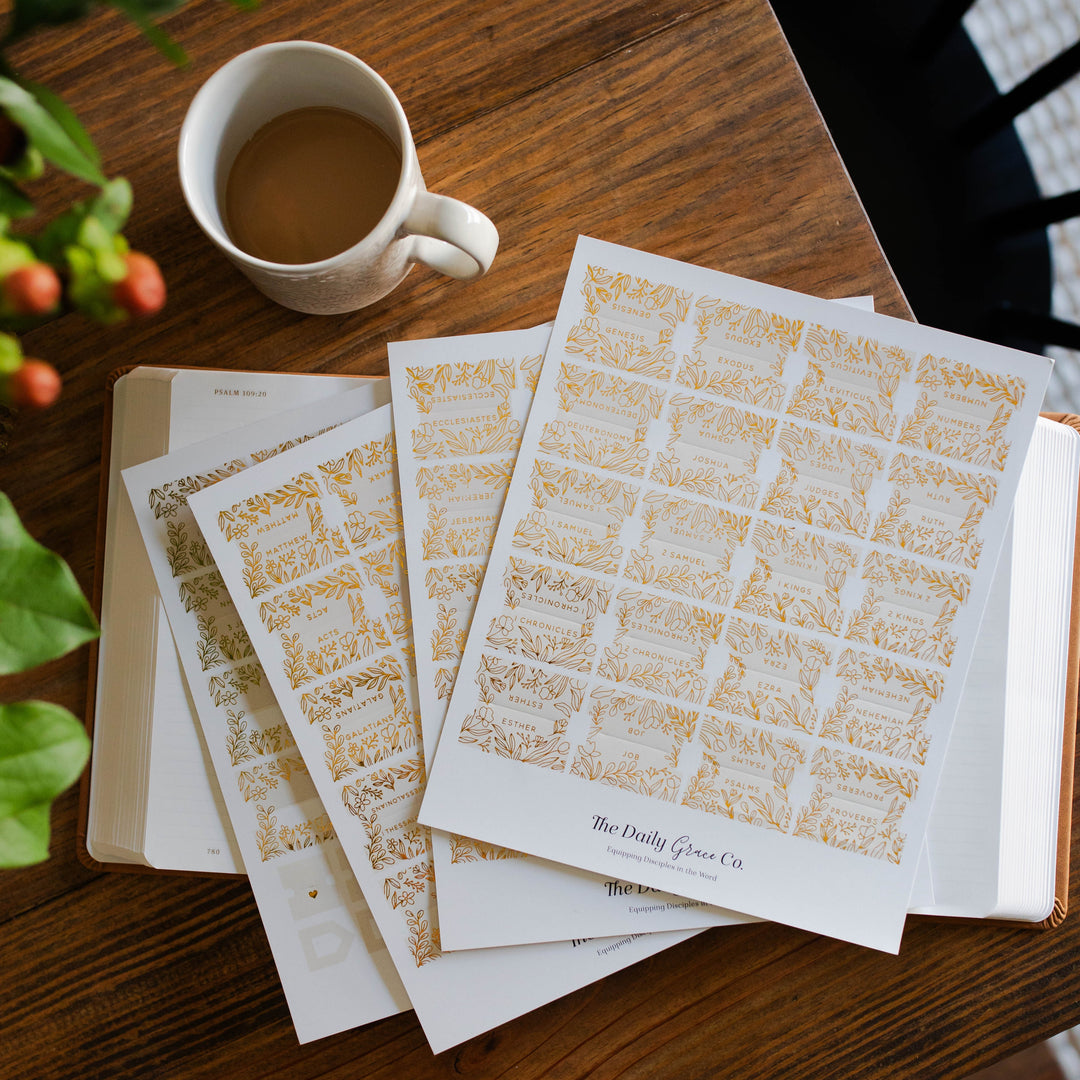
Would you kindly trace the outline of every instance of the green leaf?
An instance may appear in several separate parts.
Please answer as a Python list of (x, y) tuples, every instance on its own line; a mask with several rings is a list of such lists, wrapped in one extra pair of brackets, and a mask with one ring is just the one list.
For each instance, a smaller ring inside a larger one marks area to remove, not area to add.
[(53, 118), (91, 162), (100, 168), (101, 162), (100, 155), (93, 141), (80, 122), (72, 109), (57, 95), (46, 86), (18, 78), (17, 80), (41, 105)]
[(67, 210), (55, 218), (35, 237), (19, 237), (30, 242), (41, 259), (56, 266), (63, 260), (65, 249), (75, 243), (82, 224), (90, 211), (84, 201), (73, 202)]
[(127, 275), (128, 271), (126, 262), (122, 255), (114, 251), (105, 251), (97, 254), (95, 260), (95, 269), (100, 279), (108, 285), (114, 285), (123, 280)]
[(15, 270), (34, 261), (35, 257), (33, 249), (26, 243), (16, 238), (0, 236), (0, 281)]
[(178, 66), (187, 63), (187, 57), (183, 49), (162, 29), (151, 20), (154, 16), (171, 10), (183, 0), (176, 3), (171, 0), (160, 2), (153, 0), (109, 0), (112, 6), (125, 13), (131, 19), (144, 35), (165, 57)]
[(0, 868), (30, 865), (47, 859), (50, 830), (49, 816), (52, 800), (78, 778), (88, 758), (90, 745), (86, 732), (74, 715), (62, 707), (44, 702), (30, 701), (9, 705), (0, 705)]
[(30, 216), (35, 212), (34, 204), (17, 186), (4, 176), (0, 176), (0, 212), (9, 218), (22, 218)]
[(128, 218), (132, 206), (133, 196), (130, 183), (122, 176), (109, 181), (91, 202), (89, 208), (89, 213), (100, 221), (108, 232), (114, 234), (120, 231)]
[(77, 243), (91, 252), (113, 251), (113, 235), (93, 213), (89, 213), (81, 222), (76, 238)]
[(0, 376), (11, 374), (19, 368), (23, 361), (23, 353), (19, 339), (12, 334), (0, 332)]
[(10, 165), (0, 166), (0, 175), (16, 184), (22, 182), (39, 179), (45, 172), (45, 163), (41, 152), (31, 144), (27, 143), (25, 150), (17, 160)]
[(107, 182), (94, 160), (87, 155), (58, 122), (35, 98), (30, 92), (11, 79), (0, 76), (0, 106), (25, 132), (31, 143), (54, 165), (87, 182), (100, 186)]
[(8, 497), (0, 492), (0, 675), (20, 671), (60, 656), (99, 636), (98, 624), (71, 570), (61, 558), (38, 543), (25, 531)]

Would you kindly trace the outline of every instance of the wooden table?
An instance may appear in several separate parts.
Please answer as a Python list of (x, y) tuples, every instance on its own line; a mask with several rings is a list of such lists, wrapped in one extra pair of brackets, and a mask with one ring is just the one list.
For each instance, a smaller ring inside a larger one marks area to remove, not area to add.
[[(158, 257), (172, 290), (166, 311), (146, 323), (105, 329), (68, 315), (27, 336), (28, 351), (51, 360), (65, 373), (65, 396), (48, 414), (17, 418), (0, 479), (33, 534), (65, 556), (88, 591), (92, 578), (105, 378), (118, 365), (149, 362), (326, 372), (385, 373), (387, 340), (518, 328), (553, 318), (576, 235), (584, 233), (825, 297), (873, 293), (882, 312), (910, 315), (765, 0), (440, 0), (430, 3), (269, 0), (254, 14), (197, 0), (166, 22), (192, 60), (175, 70), (113, 11), (35, 36), (15, 50), (21, 72), (60, 91), (95, 135), (110, 173), (129, 176), (137, 196), (128, 239)], [(89, 872), (75, 858), (76, 793), (56, 804), (51, 860), (0, 878), (0, 1078), (420, 1078), (457, 1076), (534, 1078), (957, 1077), (1080, 1020), (1077, 913), (1055, 932), (913, 921), (896, 959), (772, 924), (714, 930), (434, 1058), (412, 1013), (298, 1047), (249, 888), (244, 880)], [(419, 267), (391, 297), (364, 311), (337, 317), (303, 316), (271, 305), (218, 256), (185, 211), (173, 163), (180, 122), (195, 89), (228, 57), (260, 43), (294, 36), (324, 41), (360, 54), (394, 85), (412, 122), (428, 184), (483, 208), (500, 226), (503, 246), (488, 277), (459, 285)], [(4, 684), (4, 701), (35, 695), (83, 712), (88, 671), (86, 649)], [(74, 194), (71, 183), (55, 177), (40, 186), (41, 206), (54, 212)]]

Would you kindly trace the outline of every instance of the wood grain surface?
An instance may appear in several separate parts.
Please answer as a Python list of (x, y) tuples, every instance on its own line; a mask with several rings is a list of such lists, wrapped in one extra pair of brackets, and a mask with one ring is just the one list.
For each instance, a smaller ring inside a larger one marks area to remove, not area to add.
[[(128, 239), (158, 257), (171, 291), (166, 310), (146, 323), (104, 329), (68, 315), (26, 335), (27, 350), (56, 364), (65, 376), (65, 395), (47, 415), (17, 417), (0, 463), (0, 482), (33, 534), (66, 557), (88, 592), (92, 584), (105, 381), (113, 368), (140, 362), (322, 372), (385, 373), (388, 340), (519, 328), (553, 318), (576, 236), (583, 233), (826, 297), (873, 293), (880, 311), (908, 318), (907, 308), (765, 0), (553, 0), (541, 5), (528, 0), (267, 0), (253, 13), (208, 0), (194, 0), (165, 23), (191, 56), (188, 66), (174, 69), (113, 11), (32, 37), (14, 51), (18, 69), (62, 94), (98, 140), (108, 173), (127, 175), (137, 193)], [(1052, 933), (914, 920), (895, 958), (770, 924), (713, 930), (435, 1058), (411, 1013), (302, 1047), (297, 1044), (250, 890), (244, 880), (90, 872), (75, 857), (75, 791), (58, 800), (50, 861), (0, 878), (0, 1078), (199, 1078), (571, 1078), (956, 1077), (1080, 1020), (1080, 979), (1073, 961), (1080, 934), (1075, 915)], [(331, 317), (298, 315), (265, 301), (198, 231), (183, 204), (175, 168), (178, 129), (193, 92), (222, 62), (246, 48), (287, 37), (320, 40), (358, 54), (388, 78), (410, 116), (427, 185), (483, 208), (500, 227), (502, 247), (487, 278), (461, 285), (418, 266), (392, 296), (361, 312)], [(86, 649), (2, 684), (3, 700), (44, 697), (83, 713), (88, 675)], [(49, 176), (34, 191), (47, 217), (78, 193), (67, 180)]]

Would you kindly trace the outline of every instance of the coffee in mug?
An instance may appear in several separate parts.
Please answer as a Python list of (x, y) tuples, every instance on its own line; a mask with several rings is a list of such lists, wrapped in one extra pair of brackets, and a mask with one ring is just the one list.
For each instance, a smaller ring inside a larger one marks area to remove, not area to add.
[(356, 244), (376, 226), (391, 204), (401, 173), (401, 154), (386, 134), (368, 119), (336, 107), (307, 107), (284, 113), (265, 124), (240, 149), (230, 169), (225, 188), (224, 223), (230, 238), (246, 253), (275, 263), (302, 264), (329, 258)]
[[(457, 279), (470, 280), (486, 272), (498, 248), (498, 233), (489, 218), (468, 204), (426, 190), (406, 115), (392, 90), (376, 72), (350, 53), (319, 43), (289, 40), (260, 46), (234, 58), (212, 75), (192, 100), (181, 130), (178, 155), (181, 186), (191, 213), (208, 238), (269, 298), (298, 311), (328, 314), (352, 311), (383, 298), (419, 262)], [(337, 135), (348, 126), (356, 146), (338, 147)], [(370, 168), (372, 155), (384, 152), (383, 138), (390, 146), (380, 168)], [(272, 182), (262, 204), (264, 173)], [(250, 148), (254, 163), (249, 167), (241, 160)]]

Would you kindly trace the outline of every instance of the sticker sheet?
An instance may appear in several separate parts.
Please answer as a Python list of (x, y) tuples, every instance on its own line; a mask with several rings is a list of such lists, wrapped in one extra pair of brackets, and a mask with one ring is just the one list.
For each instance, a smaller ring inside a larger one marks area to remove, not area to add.
[(342, 422), (362, 415), (389, 399), (389, 386), (381, 380), (188, 447), (124, 471), (123, 477), (139, 524), (189, 687), (300, 1041), (310, 1041), (408, 1009), (410, 1004), (264, 672), (187, 502), (192, 494)]
[(192, 495), (190, 504), (330, 819), (433, 1049), (438, 1052), (687, 937), (692, 931), (456, 952), (442, 951), (429, 831), (416, 820), (427, 778), (419, 720), (394, 436), (389, 405)]
[[(550, 325), (534, 329), (388, 344), (416, 660), (418, 697), (425, 754), (433, 758), (550, 332)], [(506, 848), (435, 830), (432, 840), (443, 948), (477, 948), (607, 934), (725, 924), (746, 919), (696, 901), (525, 856)], [(514, 630), (527, 653), (542, 648), (571, 648), (587, 631), (594, 604), (575, 605), (555, 580), (548, 589), (546, 602), (527, 604), (531, 609)]]
[[(577, 246), (448, 711), (420, 819), (435, 828), (885, 950), (896, 951), (936, 782), (1017, 481), (1051, 367), (1046, 360), (585, 238)], [(522, 632), (537, 613), (565, 633), (533, 650)]]

